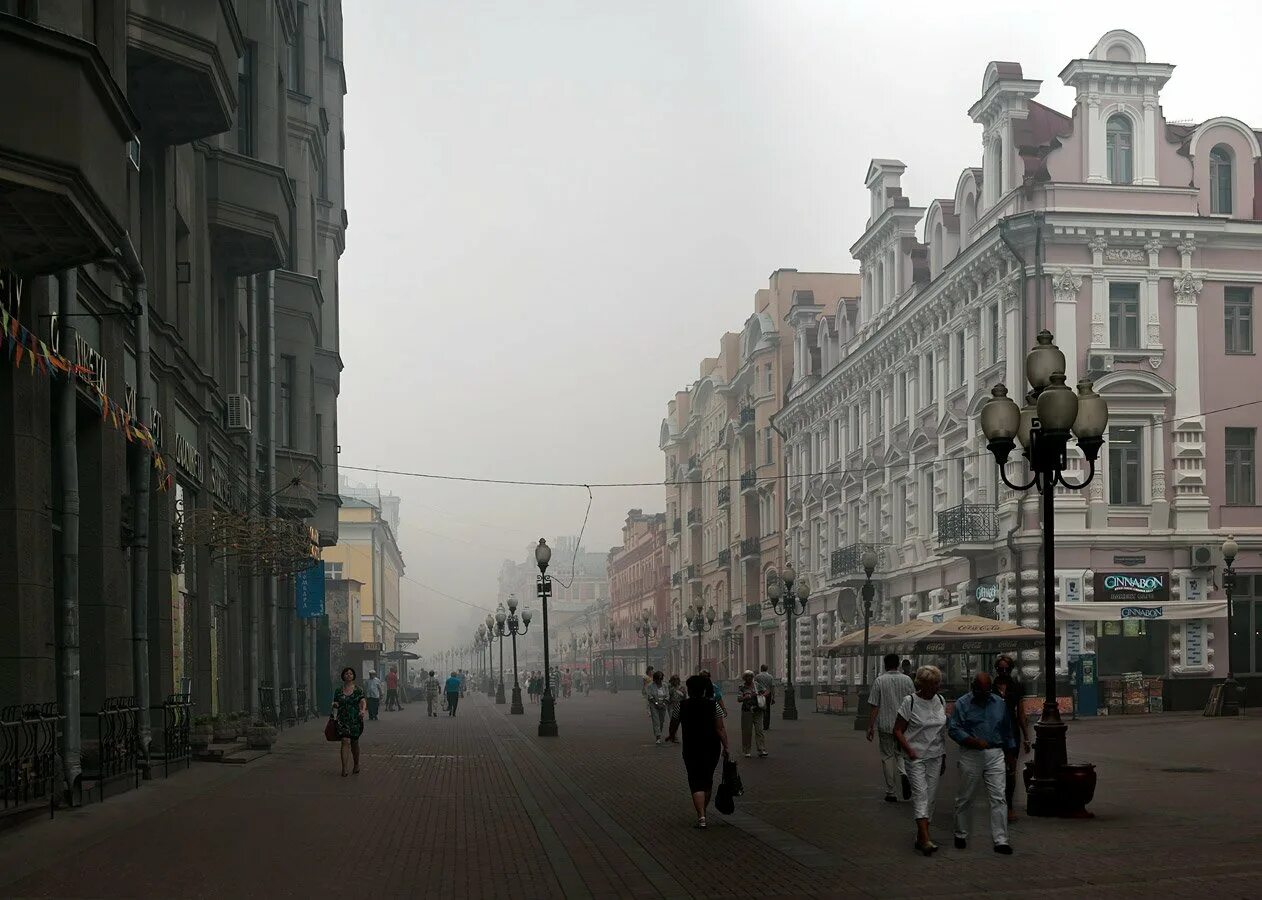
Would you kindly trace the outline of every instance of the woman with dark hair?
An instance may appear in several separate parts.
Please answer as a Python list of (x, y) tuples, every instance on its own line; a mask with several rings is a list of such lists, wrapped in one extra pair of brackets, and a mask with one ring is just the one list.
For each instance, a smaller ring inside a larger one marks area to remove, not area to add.
[(353, 773), (358, 774), (360, 770), (359, 739), (364, 729), (364, 718), (367, 712), (367, 700), (365, 694), (356, 683), (356, 674), (354, 669), (348, 666), (341, 671), (342, 686), (334, 694), (331, 711), (331, 715), (335, 720), (340, 741), (341, 776), (348, 776), (348, 754), (353, 760)]
[(695, 675), (688, 678), (686, 684), (687, 698), (681, 703), (680, 718), (682, 733), (682, 753), (687, 773), (689, 789), (697, 817), (696, 828), (706, 828), (706, 811), (712, 795), (714, 772), (721, 753), (725, 758), (728, 753), (728, 739), (724, 725), (723, 714), (714, 697), (713, 685), (708, 677)]

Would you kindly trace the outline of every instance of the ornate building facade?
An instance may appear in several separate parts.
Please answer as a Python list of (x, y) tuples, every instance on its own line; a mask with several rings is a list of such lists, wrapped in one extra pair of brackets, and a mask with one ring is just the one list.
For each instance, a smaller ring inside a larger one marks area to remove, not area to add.
[[(1103, 676), (1132, 672), (1191, 681), (1226, 671), (1225, 604), (1214, 588), (1222, 540), (1233, 532), (1241, 543), (1240, 571), (1259, 570), (1262, 523), (1256, 504), (1255, 440), (1262, 415), (1251, 392), (1257, 381), (1253, 296), (1262, 280), (1262, 193), (1258, 192), (1259, 135), (1244, 122), (1224, 116), (1193, 123), (1166, 120), (1159, 96), (1174, 67), (1148, 61), (1141, 41), (1127, 31), (1112, 31), (1059, 75), (1077, 93), (1073, 110), (1065, 115), (1035, 101), (1040, 85), (1013, 62), (991, 62), (969, 115), (982, 128), (982, 166), (963, 169), (952, 196), (915, 208), (901, 192), (902, 162), (876, 158), (866, 173), (872, 213), (851, 251), (862, 265), (863, 291), (858, 300), (794, 309), (786, 320), (818, 354), (799, 357), (786, 408), (775, 420), (786, 436), (788, 555), (830, 589), (812, 600), (810, 636), (821, 641), (859, 623), (860, 554), (869, 545), (878, 551), (876, 621), (973, 612), (1040, 626), (1038, 499), (1004, 488), (978, 422), (979, 409), (1000, 381), (1020, 400), (1024, 357), (1037, 331), (1048, 328), (1067, 357), (1067, 382), (1088, 378), (1109, 403), (1110, 425), (1095, 477), (1086, 490), (1058, 493), (1056, 526), (1059, 668), (1078, 652), (1096, 651)], [(1236, 604), (1235, 672), (1262, 672), (1262, 662), (1247, 638), (1261, 622), (1250, 575), (1247, 600)], [(1125, 620), (1120, 601), (1133, 597), (1137, 584), (1155, 605), (1145, 621)], [(797, 661), (799, 676), (823, 680), (836, 676), (811, 659), (808, 646)], [(1076, 446), (1070, 450), (1071, 478), (1088, 474)], [(1022, 654), (1025, 676), (1039, 675), (1039, 653)]]

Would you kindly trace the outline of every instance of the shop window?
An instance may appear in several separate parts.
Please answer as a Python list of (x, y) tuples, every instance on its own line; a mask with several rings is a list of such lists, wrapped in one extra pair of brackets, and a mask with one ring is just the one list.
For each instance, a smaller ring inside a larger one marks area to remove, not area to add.
[(1109, 462), (1109, 502), (1114, 505), (1133, 506), (1142, 504), (1142, 436), (1140, 428), (1132, 426), (1110, 428), (1108, 436)]

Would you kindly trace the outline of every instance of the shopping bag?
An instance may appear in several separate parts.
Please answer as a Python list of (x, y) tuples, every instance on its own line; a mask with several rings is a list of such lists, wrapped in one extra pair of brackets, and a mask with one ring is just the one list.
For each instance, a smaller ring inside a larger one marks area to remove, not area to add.
[(738, 770), (736, 762), (730, 759), (725, 759), (723, 766), (723, 770), (722, 783), (730, 786), (734, 797), (743, 795), (743, 783)]
[(715, 795), (714, 806), (721, 813), (725, 815), (731, 815), (734, 811), (734, 796), (730, 785), (725, 782), (720, 784)]
[(326, 740), (332, 742), (338, 741), (341, 739), (339, 734), (336, 720), (331, 716), (326, 722), (324, 732)]

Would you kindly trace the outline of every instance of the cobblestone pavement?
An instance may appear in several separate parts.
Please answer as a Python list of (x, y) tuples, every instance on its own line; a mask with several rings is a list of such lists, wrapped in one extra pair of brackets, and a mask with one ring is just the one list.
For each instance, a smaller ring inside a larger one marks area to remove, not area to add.
[(805, 700), (799, 722), (773, 721), (767, 760), (739, 760), (746, 790), (733, 817), (712, 813), (707, 831), (695, 831), (677, 747), (655, 747), (639, 696), (626, 691), (559, 702), (560, 738), (536, 738), (537, 705), (515, 718), (483, 697), (467, 697), (457, 718), (426, 719), (418, 705), (384, 716), (365, 733), (362, 775), (340, 778), (335, 745), (324, 743), (320, 720), (286, 731), (270, 756), (241, 768), (203, 764), (94, 806), (0, 831), (0, 897), (414, 897), (418, 898), (988, 896), (1000, 891), (1039, 896), (1160, 897), (1257, 897), (1262, 889), (1262, 784), (1256, 763), (1262, 717), (1228, 721), (1181, 715), (1102, 719), (1071, 724), (1071, 756), (1098, 764), (1100, 782), (1090, 821), (1020, 819), (1012, 828), (1013, 857), (992, 854), (982, 814), (967, 852), (949, 847), (953, 765), (941, 787), (934, 831), (944, 849), (928, 860), (914, 853), (910, 804), (884, 804), (875, 748), (844, 717), (816, 715)]

